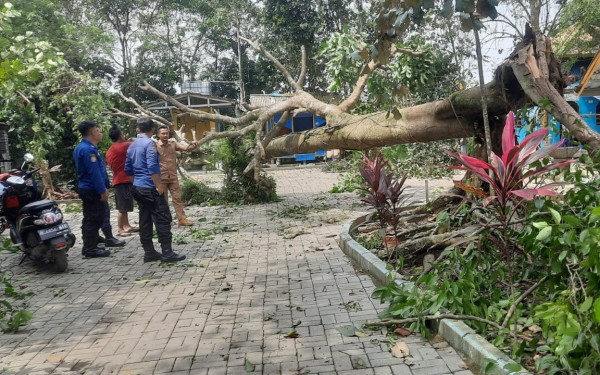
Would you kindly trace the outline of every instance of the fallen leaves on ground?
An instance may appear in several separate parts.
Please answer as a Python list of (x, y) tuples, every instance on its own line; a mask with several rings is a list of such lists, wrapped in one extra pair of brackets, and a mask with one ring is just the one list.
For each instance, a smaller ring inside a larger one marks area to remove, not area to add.
[(289, 334), (284, 336), (284, 338), (290, 338), (294, 339), (299, 337), (300, 335), (296, 332), (298, 331), (294, 330), (289, 333)]
[(368, 337), (370, 333), (366, 333), (356, 328), (355, 326), (351, 325), (346, 325), (337, 327), (336, 326), (336, 330), (342, 334), (343, 336), (350, 337)]
[(398, 341), (391, 349), (391, 352), (394, 357), (398, 358), (402, 358), (406, 357), (410, 355), (410, 351), (406, 343), (402, 341)]
[(251, 362), (247, 359), (246, 358), (244, 367), (246, 372), (254, 372), (256, 366)]
[(394, 331), (395, 334), (406, 337), (411, 335), (411, 331), (403, 327), (399, 326), (398, 326)]

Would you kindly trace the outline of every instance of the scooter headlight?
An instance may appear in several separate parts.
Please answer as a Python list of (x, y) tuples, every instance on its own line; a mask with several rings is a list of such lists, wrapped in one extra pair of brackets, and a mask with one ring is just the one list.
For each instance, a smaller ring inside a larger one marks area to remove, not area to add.
[(34, 220), (34, 224), (37, 225), (47, 225), (55, 223), (61, 220), (62, 220), (62, 214), (60, 213), (46, 212), (48, 213), (43, 213), (38, 219)]

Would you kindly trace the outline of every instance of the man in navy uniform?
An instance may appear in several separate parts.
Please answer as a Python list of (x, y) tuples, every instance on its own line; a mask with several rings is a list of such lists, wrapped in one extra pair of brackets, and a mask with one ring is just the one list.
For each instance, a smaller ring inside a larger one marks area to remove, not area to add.
[(77, 125), (83, 139), (74, 150), (73, 155), (78, 177), (78, 186), (83, 208), (82, 235), (83, 245), (82, 254), (87, 257), (108, 257), (111, 252), (106, 249), (98, 247), (98, 231), (102, 226), (105, 216), (108, 197), (109, 182), (105, 164), (99, 153), (97, 146), (102, 139), (103, 135), (96, 123), (86, 120)]
[[(137, 125), (139, 133), (136, 139), (129, 147), (126, 154), (125, 173), (134, 177), (132, 194), (139, 206), (139, 229), (140, 241), (144, 250), (144, 262), (148, 262), (160, 260), (164, 262), (176, 262), (186, 259), (185, 255), (176, 254), (172, 249), (172, 240), (171, 225), (172, 217), (164, 195), (164, 187), (160, 179), (160, 166), (156, 143), (150, 137), (154, 134), (156, 126), (151, 118), (142, 118), (137, 120)], [(155, 250), (152, 238), (153, 230), (153, 224), (156, 228), (162, 251), (162, 255)]]

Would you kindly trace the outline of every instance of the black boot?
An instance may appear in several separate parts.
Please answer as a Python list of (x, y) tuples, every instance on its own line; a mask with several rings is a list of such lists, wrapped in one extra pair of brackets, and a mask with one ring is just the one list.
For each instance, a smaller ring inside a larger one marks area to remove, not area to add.
[(83, 238), (82, 255), (85, 257), (93, 258), (104, 257), (108, 257), (111, 253), (109, 250), (102, 248), (97, 247), (98, 239), (93, 237), (93, 235), (89, 236), (91, 237)]
[(186, 255), (179, 255), (171, 250), (169, 251), (163, 251), (163, 253), (161, 259), (162, 262), (177, 262), (186, 259)]
[(154, 250), (150, 251), (145, 251), (145, 254), (143, 259), (144, 263), (148, 262), (152, 262), (157, 261), (162, 259), (162, 255), (156, 251)]
[(111, 251), (103, 248), (99, 248), (98, 247), (89, 249), (83, 248), (82, 251), (82, 255), (85, 257), (91, 258), (108, 257), (111, 253)]
[(106, 247), (124, 247), (126, 243), (125, 241), (117, 239), (118, 238), (112, 237), (107, 237), (104, 241)]

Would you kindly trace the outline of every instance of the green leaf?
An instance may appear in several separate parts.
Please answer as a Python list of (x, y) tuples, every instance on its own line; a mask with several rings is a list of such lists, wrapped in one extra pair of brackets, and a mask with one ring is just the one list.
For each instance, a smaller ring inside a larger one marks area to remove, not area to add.
[(597, 323), (600, 323), (600, 298), (597, 298), (594, 304), (594, 317)]
[(340, 326), (335, 328), (344, 336), (348, 337), (352, 337), (356, 336), (356, 328), (352, 325), (343, 325), (345, 326)]
[(559, 255), (558, 260), (562, 262), (566, 257), (568, 255), (568, 251), (567, 250), (563, 250)]
[(581, 221), (576, 217), (571, 215), (565, 215), (564, 217), (563, 215), (563, 220), (568, 224), (572, 226), (579, 226)]
[(592, 306), (594, 298), (590, 296), (591, 297), (587, 297), (585, 301), (581, 304), (578, 306), (578, 310), (583, 313), (588, 311)]
[(518, 372), (522, 370), (523, 370), (522, 366), (519, 364), (515, 362), (511, 363), (510, 363), (504, 366), (504, 369), (507, 370), (514, 372)]
[(247, 359), (246, 358), (244, 367), (246, 372), (251, 373), (249, 372), (254, 372), (256, 366), (251, 362)]
[(545, 240), (546, 239), (551, 235), (552, 231), (552, 227), (545, 227), (539, 232), (535, 239), (539, 241)]
[(549, 224), (547, 222), (543, 221), (544, 222), (533, 222), (532, 224), (535, 228), (540, 229), (542, 229), (548, 227)]
[(548, 210), (551, 214), (556, 224), (560, 224), (561, 222), (561, 217), (560, 213), (552, 208), (548, 207)]

